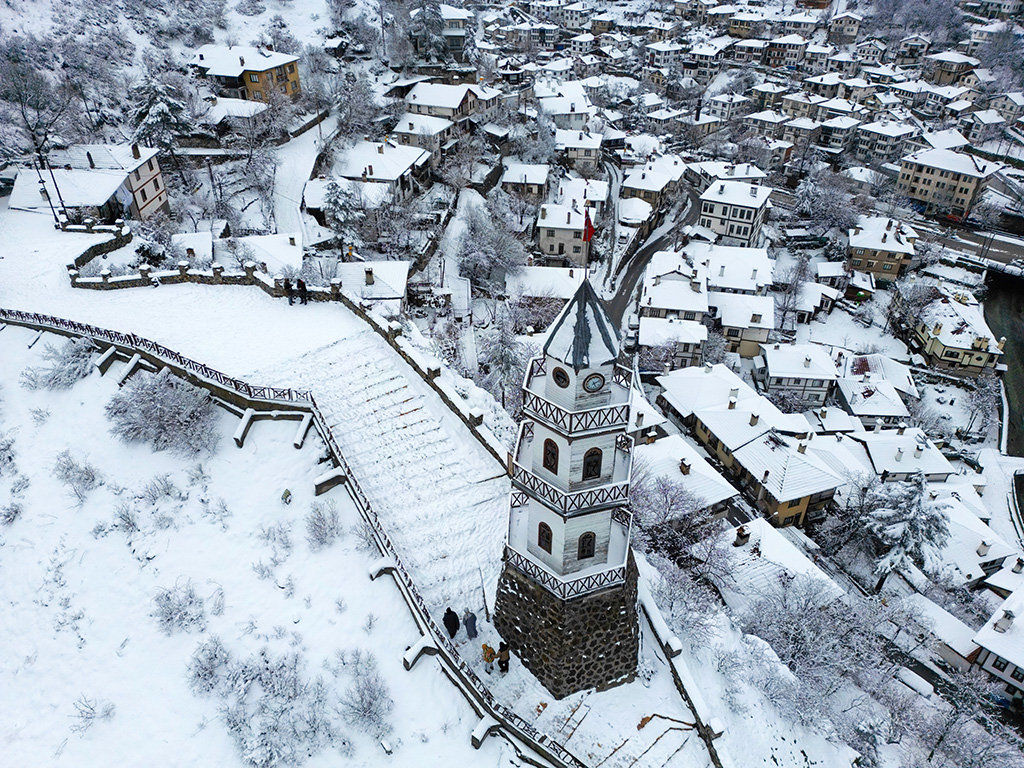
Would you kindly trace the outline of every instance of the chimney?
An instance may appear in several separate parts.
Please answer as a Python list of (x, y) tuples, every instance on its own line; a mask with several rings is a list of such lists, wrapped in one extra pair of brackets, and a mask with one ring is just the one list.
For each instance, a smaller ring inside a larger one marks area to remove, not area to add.
[(378, 145), (377, 150), (379, 154), (384, 154), (384, 143), (382, 142)]
[(547, 211), (546, 206), (541, 206), (540, 217), (542, 220), (546, 219)]
[(797, 449), (798, 453), (802, 454), (806, 453), (807, 443), (801, 440), (798, 444)]
[(876, 418), (874, 425), (875, 426), (874, 431), (879, 432), (882, 430), (883, 424), (883, 420), (880, 418)]
[(914, 457), (919, 459), (922, 455), (922, 447), (920, 443), (915, 445), (914, 453)]
[(757, 274), (758, 270), (756, 268), (752, 270), (751, 278), (752, 280), (756, 280), (757, 278)]
[(984, 557), (990, 552), (991, 546), (989, 542), (983, 540), (977, 548), (976, 552), (979, 557)]
[(374, 283), (373, 267), (367, 266), (365, 269), (365, 285), (373, 285)]
[(728, 403), (728, 409), (730, 410), (734, 410), (736, 406), (737, 401), (735, 397), (730, 397)]
[(741, 526), (736, 529), (736, 537), (733, 546), (737, 547), (741, 547), (747, 544), (750, 538), (749, 532), (745, 526)]
[(725, 272), (725, 266), (724, 264), (720, 266), (719, 275), (720, 276), (724, 276)]
[(1012, 567), (1012, 572), (1019, 574), (1024, 570), (1024, 558), (1018, 557), (1015, 563)]
[(571, 211), (567, 211), (567, 219), (566, 223), (568, 224), (571, 223)]
[(204, 54), (200, 53), (198, 56), (198, 58), (200, 61), (204, 60)]
[(409, 131), (415, 130), (414, 129), (414, 125), (413, 121), (408, 123), (409, 127)]
[(903, 454), (904, 452), (902, 447), (898, 447), (896, 451), (895, 459), (898, 463), (902, 460)]
[(907, 425), (905, 422), (901, 422), (898, 424), (898, 428), (897, 432), (900, 436), (904, 434), (907, 427)]
[(644, 418), (644, 415), (641, 411), (636, 414), (635, 426), (638, 428), (642, 426)]
[(679, 466), (681, 474), (686, 475), (690, 474), (691, 466), (684, 457), (680, 462)]
[(245, 63), (244, 58), (245, 57), (240, 56), (239, 55), (239, 59), (240, 65), (244, 66)]
[(804, 359), (804, 366), (805, 368), (809, 368), (811, 363), (811, 357), (807, 354)]
[(886, 228), (887, 232), (891, 230), (893, 224), (893, 220), (889, 218)]
[(818, 415), (822, 420), (826, 419), (828, 414), (828, 410), (827, 407), (823, 406), (820, 410)]
[(1003, 350), (1006, 340), (1006, 337), (1004, 336), (1005, 337), (1000, 337), (1000, 338), (997, 344), (997, 348), (1001, 351)]
[(729, 395), (730, 399), (738, 399), (739, 389), (738, 387), (735, 388), (731, 388), (730, 391)]
[(88, 163), (90, 168), (92, 169), (96, 168), (94, 160), (91, 154), (91, 152), (87, 151), (86, 154)]
[(725, 185), (723, 182), (719, 187), (718, 194), (723, 194), (725, 190)]
[(933, 331), (933, 336), (937, 336), (941, 333), (942, 329), (942, 324), (937, 322), (934, 326)]
[(569, 268), (568, 272), (568, 276), (571, 278), (573, 278), (574, 274), (574, 272), (573, 268)]
[(188, 247), (190, 248), (186, 248), (186, 256), (189, 258), (193, 258), (195, 257), (195, 253), (194, 248)]
[(881, 242), (885, 243), (887, 240), (887, 233), (883, 233), (881, 240)]
[[(368, 174), (371, 176), (373, 176), (374, 170), (373, 172), (373, 167), (374, 166), (370, 165), (368, 167)], [(382, 148), (381, 151), (383, 151)]]
[(140, 159), (141, 155), (140, 154), (139, 145), (135, 142), (132, 146), (132, 155), (134, 159)]
[(750, 196), (754, 198), (758, 197), (757, 196), (757, 187), (753, 185), (751, 185), (749, 191)]
[(993, 630), (1000, 633), (1004, 633), (1012, 626), (1015, 616), (1013, 612), (1009, 610), (1004, 610), (1002, 616), (993, 625)]
[(711, 373), (713, 370), (713, 365), (709, 362), (708, 362), (704, 364), (704, 369), (705, 373)]
[(751, 426), (757, 426), (759, 419), (759, 415), (756, 413), (752, 413), (750, 417), (749, 424)]
[(770, 470), (766, 469), (763, 474), (762, 480), (762, 484), (766, 483), (770, 475)]

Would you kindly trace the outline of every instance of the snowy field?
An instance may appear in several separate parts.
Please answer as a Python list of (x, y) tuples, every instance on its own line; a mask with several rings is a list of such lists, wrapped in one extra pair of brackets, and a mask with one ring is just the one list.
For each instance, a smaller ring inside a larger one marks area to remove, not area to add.
[[(230, 440), (238, 419), (218, 410), (220, 441), (214, 454), (191, 461), (110, 436), (103, 406), (115, 391), (119, 363), (104, 377), (95, 372), (66, 392), (28, 391), (17, 384), (24, 367), (38, 365), (46, 342), (61, 343), (61, 337), (47, 335), (28, 350), (35, 333), (11, 325), (0, 333), (0, 433), (13, 437), (14, 468), (0, 474), (0, 507), (10, 503), (16, 473), (28, 477), (21, 516), (0, 531), (0, 598), (6, 618), (0, 630), (0, 645), (7, 650), (0, 665), (0, 686), (9, 705), (0, 711), (0, 750), (7, 765), (108, 765), (111, 753), (128, 765), (242, 765), (217, 698), (195, 696), (185, 676), (197, 645), (216, 636), (236, 660), (266, 651), (270, 659), (296, 654), (300, 679), (323, 678), (328, 702), (341, 697), (353, 681), (358, 650), (376, 657), (384, 684), (395, 704), (381, 733), (395, 752), (387, 758), (373, 730), (334, 716), (336, 733), (306, 764), (376, 766), (389, 761), (407, 765), (504, 764), (502, 741), (492, 739), (477, 753), (468, 740), (477, 718), (433, 661), (421, 661), (411, 673), (403, 670), (400, 656), (419, 633), (390, 578), (370, 582), (365, 573), (372, 558), (352, 529), (359, 517), (342, 487), (318, 500), (336, 504), (343, 534), (334, 545), (313, 553), (306, 539), (305, 518), (313, 503), (313, 479), (322, 472), (323, 445), (313, 431), (302, 450), (292, 448), (296, 422), (259, 422), (241, 450)], [(205, 604), (203, 625), (166, 635), (153, 615), (157, 593), (190, 583)], [(99, 485), (76, 498), (54, 475), (55, 460), (66, 449), (79, 464), (90, 463), (100, 475)], [(126, 508), (135, 510), (138, 531), (117, 523)], [(90, 720), (77, 712), (92, 703), (100, 714)], [(250, 698), (250, 723), (260, 723), (258, 704)], [(258, 749), (259, 738), (249, 733), (245, 748)], [(290, 506), (280, 501), (284, 488), (294, 494)]]

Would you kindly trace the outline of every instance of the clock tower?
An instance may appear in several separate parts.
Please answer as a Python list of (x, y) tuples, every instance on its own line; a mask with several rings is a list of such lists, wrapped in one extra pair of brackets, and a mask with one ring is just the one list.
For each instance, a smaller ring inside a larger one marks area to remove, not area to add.
[(586, 280), (552, 325), (541, 356), (532, 360), (524, 382), (524, 415), (511, 461), (513, 485), (503, 571), (499, 581), (495, 610), (495, 627), (523, 663), (558, 698), (589, 688), (606, 688), (635, 678), (638, 648), (635, 565), (630, 552), (631, 517), (627, 509), (632, 443), (626, 433), (633, 372), (617, 364), (620, 336), (590, 284)]

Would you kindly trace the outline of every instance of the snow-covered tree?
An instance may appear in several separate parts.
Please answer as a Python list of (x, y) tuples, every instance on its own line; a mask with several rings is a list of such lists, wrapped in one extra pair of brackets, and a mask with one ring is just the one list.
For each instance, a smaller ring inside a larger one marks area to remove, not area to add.
[(503, 228), (496, 226), (485, 208), (472, 206), (467, 213), (467, 228), (460, 244), (458, 255), (460, 274), (470, 279), (474, 286), (495, 293), (504, 285), (505, 276), (521, 268), (525, 260), (525, 252), (521, 243)]
[(175, 146), (179, 138), (191, 132), (193, 124), (184, 96), (177, 86), (169, 82), (153, 79), (149, 79), (132, 93), (132, 108), (129, 115), (129, 121), (134, 130), (133, 137), (136, 141), (168, 152), (173, 156)]
[(876, 564), (876, 573), (882, 577), (901, 567), (914, 565), (934, 572), (938, 567), (937, 554), (949, 539), (948, 503), (928, 499), (927, 480), (923, 474), (919, 473), (907, 482), (882, 483), (874, 490), (873, 507), (866, 520), (866, 526), (883, 552)]
[(41, 156), (50, 148), (55, 134), (73, 124), (75, 113), (75, 94), (67, 83), (51, 76), (50, 71), (59, 71), (51, 50), (51, 41), (30, 36), (0, 38), (0, 159), (15, 153), (20, 149), (29, 150)]
[(717, 364), (724, 363), (728, 350), (728, 343), (724, 335), (721, 330), (713, 329), (709, 329), (707, 338), (702, 347), (702, 357), (704, 363)]
[(856, 224), (859, 213), (851, 204), (852, 198), (848, 191), (848, 186), (845, 177), (830, 171), (825, 171), (807, 178), (800, 182), (794, 194), (794, 208), (799, 215), (807, 219), (811, 228), (822, 234), (832, 231), (844, 233)]
[(517, 393), (521, 386), (526, 358), (522, 343), (516, 338), (512, 320), (507, 312), (499, 314), (494, 333), (487, 337), (483, 345), (483, 358), (487, 371), (483, 379), (484, 385), (500, 402), (504, 409), (509, 405), (508, 395)]
[(970, 421), (966, 428), (968, 433), (975, 425), (983, 435), (987, 433), (991, 426), (998, 422), (1002, 392), (1001, 383), (998, 377), (990, 371), (986, 371), (974, 379), (970, 384), (971, 388), (967, 396), (967, 403)]
[(21, 376), (21, 385), (28, 389), (45, 389), (49, 390), (68, 389), (91, 373), (94, 368), (92, 362), (96, 349), (94, 342), (87, 338), (71, 338), (59, 347), (47, 343), (42, 358), (52, 364), (48, 366), (30, 367), (23, 370)]

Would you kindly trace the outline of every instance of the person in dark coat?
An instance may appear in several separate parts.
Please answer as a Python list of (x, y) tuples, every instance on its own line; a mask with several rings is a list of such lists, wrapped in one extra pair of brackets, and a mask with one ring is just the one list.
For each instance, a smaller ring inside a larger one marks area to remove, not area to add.
[(451, 638), (455, 637), (459, 629), (460, 623), (458, 616), (450, 607), (448, 607), (443, 617), (443, 623)]
[(509, 672), (510, 652), (509, 648), (505, 642), (500, 642), (497, 656), (499, 669), (502, 674)]
[(297, 290), (300, 304), (304, 305), (308, 303), (308, 291), (305, 282), (301, 278), (297, 280)]
[(293, 305), (293, 291), (291, 282), (289, 278), (284, 278), (283, 283), (283, 289), (284, 293), (288, 300), (289, 305)]
[(474, 639), (477, 637), (476, 622), (476, 616), (467, 608), (464, 612), (462, 619), (464, 625), (469, 639)]

